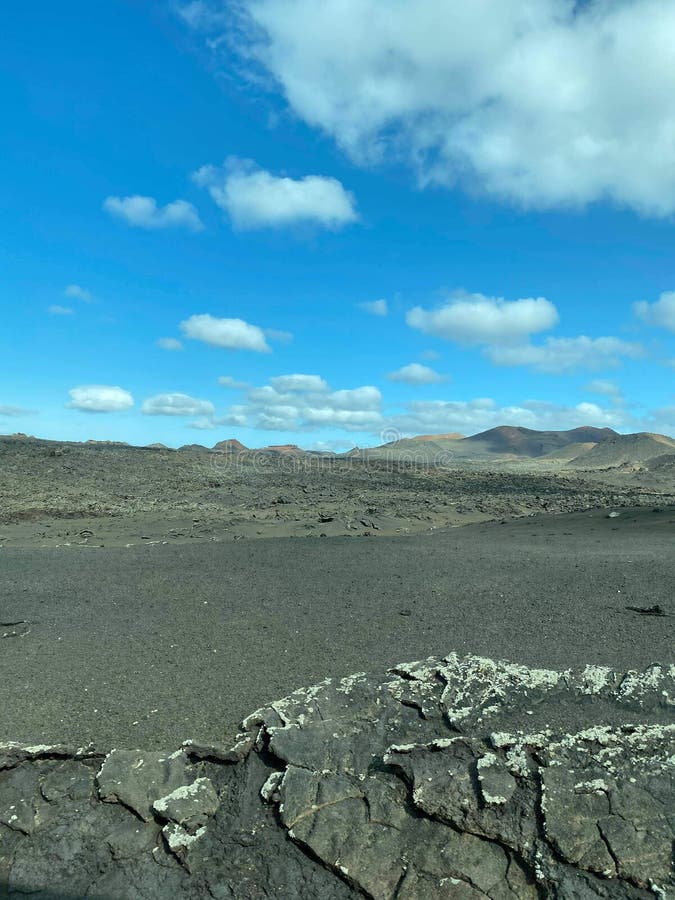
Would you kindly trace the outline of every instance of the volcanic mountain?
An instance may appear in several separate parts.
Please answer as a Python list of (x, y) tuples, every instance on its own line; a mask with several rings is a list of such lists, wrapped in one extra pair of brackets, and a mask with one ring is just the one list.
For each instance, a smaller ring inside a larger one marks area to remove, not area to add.
[(618, 437), (617, 433), (609, 428), (599, 428), (584, 426), (564, 431), (538, 431), (522, 427), (508, 426), (500, 426), (464, 439), (464, 443), (500, 455), (507, 454), (522, 457), (540, 457), (571, 444), (584, 443), (598, 443), (610, 438)]
[(233, 438), (221, 441), (215, 444), (212, 449), (222, 453), (240, 453), (245, 452), (249, 449), (237, 439)]
[(425, 435), (397, 440), (369, 450), (351, 451), (349, 455), (379, 458), (394, 455), (441, 460), (443, 456), (458, 461), (462, 460), (485, 461), (503, 459), (532, 459), (544, 457), (571, 459), (605, 441), (620, 436), (611, 429), (586, 426), (564, 431), (539, 431), (517, 426), (500, 426), (468, 437), (454, 434)]
[(592, 449), (571, 461), (569, 465), (579, 468), (598, 468), (613, 467), (629, 464), (644, 464), (661, 456), (675, 452), (675, 440), (663, 435), (647, 432), (640, 432), (632, 434), (615, 434), (611, 437), (597, 443)]

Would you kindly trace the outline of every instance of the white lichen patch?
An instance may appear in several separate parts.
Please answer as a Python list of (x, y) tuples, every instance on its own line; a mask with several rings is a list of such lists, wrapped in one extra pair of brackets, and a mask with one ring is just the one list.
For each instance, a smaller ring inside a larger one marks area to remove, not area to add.
[(614, 681), (615, 675), (614, 671), (609, 667), (593, 665), (587, 665), (583, 671), (578, 686), (578, 688), (582, 694), (593, 695), (598, 694)]
[(510, 748), (506, 753), (506, 765), (512, 775), (525, 778), (529, 775), (530, 770), (527, 753), (521, 748)]
[(441, 750), (449, 747), (455, 743), (460, 739), (456, 737), (450, 738), (439, 738), (432, 741), (429, 746), (430, 746), (434, 749)]
[(509, 798), (501, 795), (492, 794), (481, 785), (481, 792), (484, 800), (487, 804), (494, 805), (503, 805), (507, 803)]
[(339, 693), (347, 695), (351, 693), (356, 686), (364, 681), (367, 677), (366, 673), (361, 672), (341, 679), (335, 689), (337, 693)]
[(181, 855), (190, 849), (206, 832), (206, 827), (203, 826), (197, 829), (194, 834), (191, 834), (179, 825), (175, 823), (169, 823), (161, 830), (166, 839), (169, 849), (174, 853)]
[(395, 753), (406, 754), (411, 752), (425, 745), (421, 744), (411, 743), (405, 744), (394, 744), (389, 747), (387, 753)]
[(399, 664), (391, 668), (389, 672), (394, 674), (398, 674), (417, 681), (429, 681), (434, 679), (438, 668), (436, 661), (432, 657), (425, 660)]
[(498, 760), (497, 756), (493, 753), (489, 752), (479, 759), (476, 764), (480, 779), (482, 770), (494, 766)]
[(660, 687), (665, 675), (663, 667), (659, 665), (653, 665), (643, 672), (629, 671), (624, 677), (618, 689), (617, 696), (619, 700), (630, 698), (640, 698), (647, 694), (657, 691)]
[(503, 732), (494, 732), (490, 734), (489, 739), (492, 746), (498, 749), (505, 749), (511, 747), (530, 747), (534, 749), (540, 749), (548, 746), (553, 733), (549, 728), (543, 732), (534, 732), (530, 733), (520, 732), (515, 733)]
[(585, 782), (579, 782), (574, 785), (574, 789), (575, 793), (581, 794), (596, 793), (600, 794), (602, 793), (607, 794), (610, 790), (609, 785), (601, 779), (593, 779)]
[(199, 778), (192, 783), (180, 786), (167, 795), (155, 801), (154, 808), (159, 812), (166, 812), (172, 802), (182, 800), (192, 799), (198, 796), (211, 786), (211, 781), (207, 778)]
[(58, 752), (59, 748), (53, 745), (45, 745), (39, 744), (37, 745), (30, 745), (22, 748), (26, 753), (34, 756), (45, 755), (54, 751)]
[(261, 797), (264, 801), (269, 803), (279, 799), (279, 790), (284, 778), (285, 772), (275, 771), (270, 774), (260, 789), (260, 793)]

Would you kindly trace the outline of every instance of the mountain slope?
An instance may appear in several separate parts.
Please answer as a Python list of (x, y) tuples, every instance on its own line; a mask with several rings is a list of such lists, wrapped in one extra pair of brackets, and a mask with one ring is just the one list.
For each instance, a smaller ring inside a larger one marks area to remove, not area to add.
[(623, 435), (617, 434), (598, 443), (593, 449), (571, 461), (568, 465), (577, 468), (599, 468), (614, 467), (627, 464), (643, 464), (665, 454), (675, 452), (675, 440), (663, 435), (645, 432)]
[(500, 426), (464, 439), (461, 444), (475, 446), (483, 452), (502, 455), (507, 454), (522, 457), (540, 457), (571, 444), (597, 443), (615, 436), (616, 432), (609, 428), (597, 428), (585, 426), (563, 431), (538, 431), (522, 427), (508, 426)]

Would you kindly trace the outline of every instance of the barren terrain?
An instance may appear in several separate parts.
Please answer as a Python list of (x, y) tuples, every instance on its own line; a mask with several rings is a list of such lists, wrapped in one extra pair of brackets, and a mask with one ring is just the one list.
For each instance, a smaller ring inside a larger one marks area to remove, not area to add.
[[(7, 439), (0, 441), (0, 569), (2, 581), (0, 608), (0, 733), (21, 740), (92, 740), (96, 743), (153, 747), (194, 735), (211, 738), (234, 734), (239, 718), (261, 703), (329, 675), (343, 675), (452, 649), (559, 667), (590, 662), (630, 668), (666, 658), (672, 645), (675, 499), (669, 474), (657, 477), (644, 469), (581, 472), (545, 469), (539, 460), (442, 467), (415, 465), (398, 461), (277, 456), (263, 453), (232, 457), (198, 450), (176, 451)], [(657, 605), (668, 615), (651, 618), (627, 609)]]
[(480, 459), (410, 460), (403, 453), (321, 457), (286, 448), (228, 453), (104, 444), (65, 444), (22, 438), (0, 439), (0, 739), (0, 895), (57, 898), (263, 897), (494, 898), (574, 897), (637, 900), (669, 896), (672, 829), (666, 817), (666, 777), (671, 757), (675, 542), (673, 453), (626, 461), (625, 445), (661, 452), (660, 442), (607, 437), (599, 467), (570, 466), (606, 440), (548, 447), (566, 435), (524, 436), (540, 457), (512, 454), (524, 431), (502, 429), (496, 459), (483, 439)]
[(0, 438), (0, 546), (123, 546), (158, 542), (231, 541), (256, 537), (373, 536), (416, 534), (483, 521), (507, 519), (544, 512), (555, 513), (675, 502), (675, 472), (670, 468), (652, 472), (642, 467), (581, 471), (536, 459), (431, 465), (394, 458), (336, 458), (306, 455), (296, 457), (259, 453), (228, 455), (197, 450), (171, 450), (118, 445), (66, 444), (28, 439)]

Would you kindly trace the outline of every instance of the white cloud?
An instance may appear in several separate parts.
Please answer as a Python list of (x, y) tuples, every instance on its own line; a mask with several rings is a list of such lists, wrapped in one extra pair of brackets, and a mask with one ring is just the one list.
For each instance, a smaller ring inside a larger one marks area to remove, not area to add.
[(351, 410), (374, 411), (378, 410), (382, 400), (382, 396), (380, 391), (377, 387), (371, 386), (364, 386), (352, 389), (346, 389), (334, 391), (330, 396), (330, 403), (340, 410)]
[(265, 339), (265, 332), (258, 326), (250, 324), (238, 318), (219, 318), (206, 314), (192, 316), (180, 324), (181, 331), (189, 338), (201, 341), (210, 345), (224, 348), (260, 352), (272, 352)]
[(188, 427), (196, 430), (207, 431), (215, 430), (215, 429), (219, 423), (216, 423), (213, 418), (203, 417), (189, 423)]
[(104, 201), (103, 207), (106, 212), (115, 217), (126, 221), (129, 225), (146, 229), (185, 228), (195, 232), (204, 229), (195, 206), (185, 200), (176, 200), (162, 207), (158, 206), (157, 201), (151, 197), (135, 195), (123, 198), (110, 196)]
[(57, 315), (64, 316), (73, 315), (75, 311), (71, 308), (56, 304), (48, 306), (48, 312), (53, 315)]
[[(459, 179), (471, 188), (534, 207), (577, 206), (606, 198), (646, 214), (664, 216), (675, 212), (675, 169), (671, 163), (675, 128), (675, 5), (669, 0), (630, 0), (581, 3), (570, 0), (475, 0), (471, 2), (393, 3), (386, 0), (243, 0), (252, 20), (246, 39), (237, 33), (244, 63), (260, 62), (300, 119), (328, 134), (354, 159), (365, 164), (398, 158), (412, 166), (421, 183), (453, 184)], [(193, 24), (217, 32), (226, 28), (221, 16), (230, 5), (188, 4)]]
[(66, 287), (63, 294), (68, 298), (80, 300), (84, 302), (89, 303), (93, 301), (93, 297), (90, 291), (76, 284), (71, 284)]
[(411, 363), (394, 372), (389, 373), (387, 377), (390, 381), (406, 383), (412, 385), (423, 385), (440, 383), (449, 380), (444, 376), (427, 366), (417, 363)]
[(231, 376), (220, 376), (218, 379), (218, 383), (224, 387), (232, 389), (244, 389), (249, 387), (249, 384), (245, 382), (236, 380)]
[(66, 405), (70, 408), (93, 413), (115, 412), (127, 410), (135, 404), (132, 394), (118, 386), (94, 385), (85, 385), (73, 388), (68, 392), (72, 400)]
[(280, 392), (296, 392), (310, 391), (318, 392), (328, 390), (328, 385), (323, 378), (317, 375), (294, 374), (271, 377), (270, 382), (274, 389)]
[(472, 294), (458, 294), (447, 304), (432, 310), (415, 307), (407, 312), (406, 319), (408, 325), (425, 333), (467, 345), (509, 343), (550, 328), (557, 324), (559, 318), (555, 306), (545, 298), (527, 298), (509, 301), (476, 293)]
[(627, 342), (615, 337), (590, 338), (585, 335), (571, 338), (560, 338), (548, 337), (543, 345), (522, 344), (486, 347), (485, 353), (494, 364), (504, 366), (529, 366), (538, 371), (555, 374), (575, 371), (579, 369), (596, 370), (615, 368), (621, 364), (622, 358), (638, 358), (644, 354), (644, 349), (640, 344)]
[(389, 312), (387, 300), (383, 299), (379, 299), (374, 301), (368, 301), (360, 303), (359, 307), (363, 310), (373, 315), (381, 317), (387, 316)]
[(640, 318), (648, 324), (657, 327), (662, 327), (675, 333), (675, 292), (665, 292), (660, 295), (658, 300), (651, 304), (645, 301), (641, 301), (634, 304), (634, 311)]
[(331, 390), (329, 386), (319, 375), (290, 375), (275, 377), (270, 384), (253, 388), (248, 391), (242, 403), (230, 407), (227, 414), (221, 421), (225, 424), (237, 425), (266, 430), (295, 431), (308, 431), (325, 427), (334, 427), (349, 431), (372, 431), (378, 429), (383, 420), (381, 409), (382, 395), (375, 386), (365, 386), (344, 390)]
[(381, 392), (375, 386), (363, 386), (348, 390), (280, 390), (270, 384), (249, 389), (240, 402), (230, 407), (224, 416), (214, 419), (208, 415), (197, 427), (210, 428), (212, 424), (285, 432), (316, 433), (324, 428), (349, 434), (358, 433), (373, 436), (372, 443), (380, 443), (402, 434), (428, 434), (454, 432), (471, 434), (500, 425), (508, 424), (543, 430), (572, 428), (583, 425), (614, 428), (624, 431), (651, 430), (674, 433), (675, 425), (671, 409), (653, 410), (636, 416), (631, 407), (613, 401), (609, 408), (597, 403), (582, 402), (568, 405), (532, 399), (510, 405), (500, 405), (492, 398), (425, 400), (408, 403), (400, 413), (385, 415)]
[(206, 188), (217, 205), (227, 212), (234, 226), (240, 229), (275, 228), (301, 224), (311, 224), (335, 230), (358, 219), (353, 197), (336, 178), (316, 175), (308, 175), (296, 180), (288, 177), (280, 177), (258, 168), (250, 162), (231, 159), (223, 167), (203, 166), (192, 177), (198, 185)]
[(158, 339), (156, 343), (159, 348), (169, 351), (179, 351), (183, 349), (183, 345), (180, 340), (170, 337), (163, 337)]
[(210, 416), (215, 414), (215, 409), (211, 401), (197, 399), (183, 393), (171, 392), (156, 395), (145, 400), (141, 408), (142, 413), (148, 415), (187, 416)]

